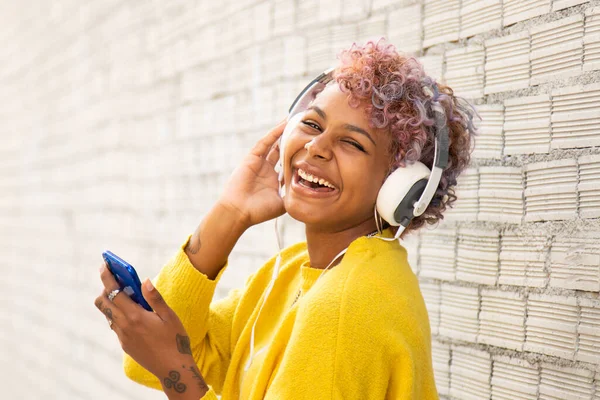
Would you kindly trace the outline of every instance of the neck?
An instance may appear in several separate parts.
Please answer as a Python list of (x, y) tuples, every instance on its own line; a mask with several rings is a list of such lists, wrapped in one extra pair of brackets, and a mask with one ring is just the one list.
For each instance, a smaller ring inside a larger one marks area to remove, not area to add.
[[(307, 247), (312, 268), (322, 269), (326, 268), (336, 255), (346, 248), (356, 239), (376, 231), (375, 221), (371, 219), (360, 224), (344, 230), (338, 231), (325, 230), (306, 225), (306, 231)], [(341, 261), (342, 257), (340, 257), (332, 263), (332, 267), (336, 265)]]

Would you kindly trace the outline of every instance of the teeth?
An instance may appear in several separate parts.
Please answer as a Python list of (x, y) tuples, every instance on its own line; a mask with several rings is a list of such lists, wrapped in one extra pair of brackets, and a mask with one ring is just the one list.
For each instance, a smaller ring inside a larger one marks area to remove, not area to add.
[(334, 186), (324, 179), (323, 178), (319, 178), (308, 173), (298, 168), (298, 172), (301, 178), (310, 182), (317, 183), (323, 186), (325, 186), (334, 189)]

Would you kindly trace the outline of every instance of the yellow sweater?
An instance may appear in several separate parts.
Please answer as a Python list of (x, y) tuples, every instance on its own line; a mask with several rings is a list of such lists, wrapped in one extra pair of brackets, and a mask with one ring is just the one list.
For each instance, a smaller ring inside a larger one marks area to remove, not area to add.
[[(191, 339), (194, 357), (201, 372), (211, 389), (202, 400), (217, 400), (216, 394), (221, 394), (223, 400), (238, 399), (382, 399), (423, 400), (438, 399), (432, 366), (430, 328), (426, 308), (415, 276), (408, 264), (406, 250), (396, 242), (386, 242), (376, 238), (360, 237), (353, 242), (341, 262), (329, 271), (312, 287), (323, 270), (311, 268), (305, 243), (296, 244), (283, 250), (280, 271), (256, 326), (255, 335), (254, 359), (248, 371), (243, 370), (249, 356), (251, 331), (266, 288), (271, 280), (275, 257), (268, 262), (248, 279), (244, 288), (232, 290), (226, 298), (211, 303), (216, 285), (227, 265), (213, 281), (193, 267), (183, 250), (187, 241), (156, 277), (154, 284), (182, 321)], [(161, 390), (159, 380), (125, 354), (124, 367), (126, 375), (134, 381)], [(294, 302), (301, 287), (303, 295)], [(392, 237), (387, 230), (384, 236)]]

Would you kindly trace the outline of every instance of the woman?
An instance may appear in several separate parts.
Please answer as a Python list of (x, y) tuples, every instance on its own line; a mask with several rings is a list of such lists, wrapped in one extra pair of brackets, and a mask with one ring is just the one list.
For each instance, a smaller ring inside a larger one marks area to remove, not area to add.
[[(413, 219), (403, 235), (442, 218), (443, 211), (456, 199), (452, 191), (458, 175), (469, 163), (472, 140), (472, 109), (453, 95), (451, 89), (433, 83), (416, 60), (398, 54), (392, 46), (379, 42), (343, 51), (332, 83), (316, 97), (284, 144), (284, 183), (288, 183), (285, 197), (280, 197), (275, 166), (279, 157), (277, 143), (286, 123), (282, 122), (259, 141), (233, 174), (216, 205), (155, 279), (156, 290), (149, 280), (144, 282), (144, 295), (156, 313), (147, 312), (115, 289), (119, 287), (103, 264), (100, 274), (106, 290), (96, 300), (97, 307), (106, 315), (125, 352), (124, 367), (128, 377), (142, 384), (164, 390), (169, 399), (215, 399), (218, 392), (225, 399), (437, 399), (431, 357), (431, 339), (427, 312), (416, 278), (408, 264), (406, 250), (393, 238), (397, 228), (386, 226), (380, 232), (373, 212), (378, 193), (388, 174), (418, 160), (431, 167), (434, 153), (431, 104), (435, 100), (445, 109), (449, 131), (449, 161), (433, 199), (424, 214)], [(231, 291), (227, 298), (211, 303), (215, 287), (227, 265), (227, 258), (242, 233), (251, 226), (277, 217), (286, 212), (306, 225), (306, 241), (282, 250), (278, 277), (271, 279), (276, 262), (275, 256), (248, 279), (244, 288)]]

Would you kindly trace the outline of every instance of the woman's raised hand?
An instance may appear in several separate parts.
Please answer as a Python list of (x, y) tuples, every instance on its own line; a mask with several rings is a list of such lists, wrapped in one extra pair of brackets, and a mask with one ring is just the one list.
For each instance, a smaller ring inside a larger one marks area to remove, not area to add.
[(257, 142), (248, 155), (243, 158), (240, 164), (234, 171), (225, 187), (219, 200), (219, 204), (239, 214), (240, 221), (248, 227), (272, 219), (281, 215), (285, 212), (283, 200), (279, 195), (278, 174), (273, 170), (279, 158), (279, 151), (278, 140), (286, 125), (286, 119), (271, 130)]

